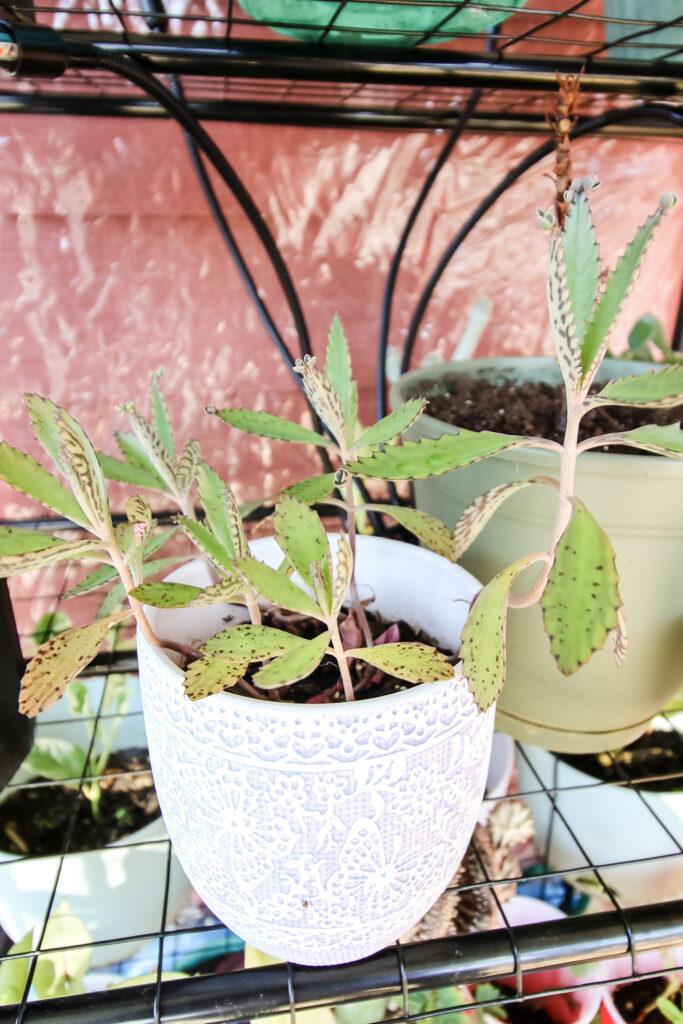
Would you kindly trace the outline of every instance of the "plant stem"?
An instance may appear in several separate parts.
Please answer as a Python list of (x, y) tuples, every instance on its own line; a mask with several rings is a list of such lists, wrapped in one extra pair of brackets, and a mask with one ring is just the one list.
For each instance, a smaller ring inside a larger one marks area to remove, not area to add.
[(350, 473), (347, 477), (345, 498), (346, 504), (347, 534), (353, 560), (353, 569), (350, 583), (351, 601), (355, 616), (361, 630), (366, 647), (373, 647), (373, 639), (363, 605), (359, 597), (356, 579), (356, 526), (355, 517), (357, 509), (354, 498), (353, 489), (353, 479)]
[(354, 701), (354, 697), (353, 686), (349, 670), (346, 653), (343, 647), (336, 620), (329, 624), (333, 650), (339, 666), (346, 701)]
[(254, 625), (261, 625), (261, 614), (257, 599), (253, 591), (250, 592), (248, 588), (245, 588), (245, 601), (250, 617), (251, 623)]
[(130, 591), (134, 588), (135, 584), (128, 566), (122, 556), (111, 527), (107, 536), (102, 538), (107, 547), (113, 565), (117, 571), (126, 591), (129, 604), (141, 632), (149, 644), (154, 647), (159, 647), (163, 646), (152, 630), (141, 603), (130, 595)]

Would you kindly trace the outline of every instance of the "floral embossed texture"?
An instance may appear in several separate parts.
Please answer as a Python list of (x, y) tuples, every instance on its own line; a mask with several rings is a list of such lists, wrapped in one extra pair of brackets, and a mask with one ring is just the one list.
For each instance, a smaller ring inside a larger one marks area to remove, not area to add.
[[(192, 703), (183, 694), (180, 672), (168, 659), (139, 640), (139, 657), (146, 726), (156, 786), (165, 822), (186, 873), (210, 909), (247, 942), (272, 955), (302, 963), (320, 965), (360, 959), (391, 943), (423, 916), (449, 882), (466, 849), (482, 799), (490, 752), (495, 709), (479, 713), (461, 676), (374, 699), (331, 705), (294, 705), (220, 694)], [(437, 608), (451, 630), (454, 616), (453, 576), (464, 571), (427, 551), (402, 545), (387, 549), (378, 545), (385, 572), (388, 553), (427, 564), (423, 584), (436, 599), (423, 602), (422, 622)], [(449, 599), (438, 600), (437, 577), (442, 573), (449, 581)], [(412, 576), (414, 598), (420, 574)]]

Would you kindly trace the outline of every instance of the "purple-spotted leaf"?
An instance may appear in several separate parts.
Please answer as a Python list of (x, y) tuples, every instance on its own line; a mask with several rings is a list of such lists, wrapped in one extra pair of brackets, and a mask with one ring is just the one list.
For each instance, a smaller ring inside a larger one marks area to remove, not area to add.
[(683, 364), (675, 364), (659, 369), (654, 369), (639, 375), (634, 375), (609, 382), (598, 394), (591, 396), (590, 404), (632, 405), (642, 407), (664, 407), (673, 406), (683, 403)]
[(618, 590), (618, 577), (613, 550), (606, 534), (581, 501), (574, 497), (572, 516), (556, 547), (554, 560), (541, 601), (545, 629), (550, 639), (551, 651), (562, 673), (569, 676), (588, 660), (594, 651), (602, 648), (608, 634), (618, 626), (618, 612), (622, 604)]
[(31, 718), (55, 704), (64, 693), (68, 685), (92, 660), (100, 649), (111, 627), (132, 614), (128, 610), (112, 617), (64, 632), (44, 643), (29, 664), (21, 683), (19, 710)]
[(255, 661), (279, 656), (302, 645), (307, 642), (304, 638), (272, 627), (247, 624), (229, 627), (208, 640), (201, 649), (203, 653), (219, 659), (228, 661), (241, 660)]
[(300, 443), (313, 444), (319, 446), (336, 447), (334, 442), (310, 429), (275, 415), (262, 411), (254, 411), (242, 408), (238, 409), (216, 409), (209, 407), (207, 411), (216, 415), (227, 423), (247, 433), (258, 436)]
[(181, 608), (188, 607), (202, 592), (201, 588), (184, 584), (165, 581), (143, 583), (129, 591), (129, 595), (144, 604), (159, 608)]
[(266, 689), (293, 683), (308, 676), (316, 669), (323, 657), (328, 647), (330, 636), (329, 632), (325, 631), (320, 635), (272, 661), (254, 674), (253, 681), (254, 685)]
[(192, 607), (205, 607), (217, 604), (236, 602), (234, 603), (242, 603), (244, 599), (244, 584), (240, 578), (231, 578), (222, 580), (204, 589), (191, 603)]
[(111, 521), (105, 479), (94, 449), (81, 427), (68, 413), (60, 408), (56, 420), (60, 444), (60, 465), (76, 499), (94, 529), (100, 536), (111, 529)]
[(306, 356), (302, 359), (297, 359), (293, 370), (301, 375), (305, 394), (309, 402), (322, 421), (328, 428), (340, 448), (346, 448), (346, 424), (344, 410), (341, 399), (327, 377), (315, 367), (315, 357)]
[(195, 701), (213, 694), (224, 692), (234, 686), (247, 670), (249, 663), (236, 661), (231, 663), (207, 657), (193, 662), (185, 672), (183, 685), (185, 694), (190, 700)]
[(514, 481), (495, 487), (479, 497), (469, 506), (465, 510), (456, 524), (453, 532), (454, 540), (454, 552), (453, 559), (460, 558), (481, 532), (503, 502), (514, 494), (530, 485), (537, 484), (543, 484), (557, 488), (557, 482), (551, 478), (539, 477), (518, 481)]
[(328, 608), (332, 602), (332, 582), (329, 564), (329, 542), (320, 518), (316, 512), (303, 503), (288, 496), (283, 496), (277, 504), (274, 519), (276, 539), (280, 547), (302, 579), (312, 588), (311, 564), (315, 562), (322, 566), (328, 595)]
[(350, 585), (353, 573), (353, 554), (349, 544), (344, 534), (340, 534), (338, 543), (336, 559), (336, 573), (331, 612), (331, 617), (335, 620), (340, 611)]
[(421, 541), (429, 549), (454, 562), (456, 558), (456, 551), (452, 533), (442, 521), (419, 510), (399, 506), (379, 504), (366, 505), (367, 510), (389, 515)]
[(324, 616), (318, 604), (302, 589), (275, 569), (254, 558), (248, 558), (235, 561), (235, 569), (243, 576), (259, 595), (277, 606), (324, 621)]
[(28, 552), (34, 552), (53, 547), (63, 545), (65, 542), (59, 538), (46, 534), (39, 530), (4, 526), (0, 526), (0, 556), (11, 555), (18, 555)]
[(463, 674), (467, 680), (468, 687), (479, 709), (484, 712), (496, 701), (504, 685), (506, 656), (505, 647), (508, 596), (513, 583), (520, 572), (538, 560), (538, 556), (532, 555), (520, 559), (497, 574), (479, 593), (474, 600), (462, 633), (460, 653)]
[(14, 555), (9, 554), (0, 556), (0, 578), (4, 578), (43, 567), (65, 559), (86, 558), (103, 561), (109, 561), (109, 556), (100, 541), (89, 539), (78, 541), (66, 542), (36, 551), (29, 551)]
[(345, 465), (351, 472), (363, 476), (392, 480), (422, 479), (429, 476), (438, 476), (513, 447), (547, 447), (547, 442), (537, 439), (486, 431), (475, 432), (462, 429), (457, 435), (444, 435), (437, 439), (426, 439), (416, 442), (407, 441), (400, 445), (393, 445), (368, 457), (362, 457)]
[(396, 643), (389, 643), (369, 648), (359, 648), (348, 650), (346, 654), (366, 662), (398, 678), (416, 683), (433, 682), (450, 678), (454, 675), (454, 670), (447, 657), (433, 648), (423, 644), (400, 641)]
[(283, 494), (303, 502), (308, 505), (313, 505), (323, 501), (328, 498), (334, 489), (334, 473), (329, 473), (319, 476), (311, 477), (284, 488)]
[(194, 544), (209, 557), (214, 564), (225, 574), (234, 575), (233, 561), (229, 553), (214, 534), (203, 524), (184, 516), (178, 516), (177, 521), (187, 535)]
[(169, 451), (154, 427), (147, 422), (142, 416), (137, 413), (132, 403), (128, 403), (124, 407), (143, 450), (156, 472), (162, 479), (169, 490), (174, 493), (177, 488), (177, 466), (175, 458)]
[(76, 500), (67, 488), (62, 485), (54, 475), (43, 467), (31, 456), (13, 448), (4, 442), (0, 442), (0, 478), (15, 489), (86, 529), (90, 529), (91, 525)]
[(387, 443), (394, 440), (407, 430), (417, 419), (422, 413), (427, 402), (425, 398), (416, 398), (406, 402), (363, 432), (353, 445), (355, 451), (372, 446)]

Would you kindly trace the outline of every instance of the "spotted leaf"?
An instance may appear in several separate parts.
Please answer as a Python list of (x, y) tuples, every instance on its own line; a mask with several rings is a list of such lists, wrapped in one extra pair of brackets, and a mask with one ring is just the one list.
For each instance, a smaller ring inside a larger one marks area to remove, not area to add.
[(175, 459), (175, 449), (173, 432), (164, 397), (159, 387), (159, 381), (164, 374), (164, 370), (150, 373), (151, 381), (151, 390), (154, 428), (170, 457)]
[(324, 616), (318, 604), (302, 589), (275, 569), (254, 558), (236, 560), (235, 568), (248, 582), (258, 594), (277, 606), (324, 621)]
[(266, 626), (246, 624), (229, 627), (208, 640), (201, 649), (203, 653), (222, 660), (243, 660), (254, 661), (279, 656), (307, 642), (305, 639), (285, 631)]
[(346, 449), (346, 425), (344, 409), (340, 397), (325, 375), (315, 368), (315, 358), (307, 356), (303, 360), (297, 359), (294, 367), (295, 371), (301, 375), (305, 394), (311, 405), (322, 421), (329, 429), (340, 448)]
[(31, 456), (13, 448), (4, 442), (0, 442), (0, 478), (17, 490), (86, 529), (91, 529), (91, 525), (74, 497), (67, 488), (63, 486), (53, 474), (44, 468)]
[(330, 633), (326, 631), (289, 652), (284, 654), (260, 669), (253, 677), (253, 683), (260, 688), (271, 688), (293, 683), (308, 676), (316, 669), (328, 648)]
[(366, 662), (398, 678), (416, 683), (423, 682), (433, 682), (450, 678), (454, 675), (454, 669), (448, 660), (447, 656), (426, 645), (400, 641), (395, 643), (382, 644), (371, 648), (359, 648), (348, 650), (346, 654)]
[(654, 369), (641, 374), (611, 381), (597, 394), (590, 398), (591, 405), (606, 404), (645, 407), (662, 407), (673, 406), (683, 403), (683, 364), (675, 364), (659, 369)]
[(423, 479), (429, 476), (438, 476), (510, 448), (519, 447), (539, 447), (539, 439), (529, 438), (486, 431), (475, 432), (462, 429), (455, 435), (444, 435), (437, 439), (426, 439), (416, 442), (407, 441), (399, 445), (392, 445), (368, 457), (362, 457), (347, 464), (347, 468), (353, 473), (369, 477), (391, 480)]
[(238, 409), (216, 409), (209, 407), (207, 411), (217, 416), (231, 425), (245, 432), (258, 436), (295, 442), (334, 447), (333, 441), (307, 428), (278, 416), (262, 411), (253, 411), (242, 408)]
[(79, 424), (62, 409), (56, 420), (60, 442), (60, 463), (76, 499), (95, 531), (101, 535), (111, 529), (111, 523), (105, 479), (94, 449)]
[(202, 592), (201, 588), (184, 584), (164, 581), (150, 582), (141, 584), (130, 591), (129, 595), (144, 604), (160, 608), (184, 608), (191, 604)]
[(323, 501), (330, 496), (334, 489), (334, 472), (302, 480), (283, 489), (283, 494), (303, 502), (309, 505), (313, 505)]
[(452, 533), (442, 521), (419, 510), (397, 506), (380, 504), (373, 504), (365, 507), (370, 511), (375, 511), (389, 515), (415, 536), (429, 549), (452, 561), (456, 561), (456, 551)]
[(204, 589), (190, 604), (194, 607), (205, 607), (210, 605), (234, 602), (241, 603), (244, 596), (244, 585), (241, 579), (236, 578), (222, 580)]
[(358, 450), (372, 446), (387, 443), (394, 440), (407, 430), (409, 426), (416, 421), (423, 411), (426, 404), (425, 398), (416, 398), (406, 402), (366, 430), (359, 436), (354, 445), (354, 450)]
[(339, 538), (336, 557), (336, 573), (331, 613), (333, 620), (338, 615), (348, 591), (353, 576), (353, 553), (345, 536), (341, 534)]
[(184, 674), (184, 692), (190, 700), (195, 701), (211, 695), (223, 692), (233, 687), (244, 674), (248, 667), (248, 662), (234, 662), (230, 663), (207, 657), (193, 662)]
[(481, 532), (503, 502), (514, 494), (528, 486), (535, 484), (543, 484), (557, 488), (557, 482), (550, 478), (540, 477), (526, 480), (515, 481), (500, 485), (479, 496), (471, 505), (467, 507), (456, 524), (453, 532), (454, 540), (454, 553), (453, 560), (460, 558)]
[(329, 543), (323, 526), (318, 514), (303, 503), (285, 495), (277, 504), (274, 518), (276, 539), (283, 552), (304, 581), (312, 588), (313, 584), (310, 566), (314, 561), (323, 567), (328, 595), (328, 608), (331, 604), (332, 594), (332, 583), (328, 557), (329, 553)]
[(43, 567), (65, 559), (90, 558), (107, 562), (110, 557), (100, 541), (89, 539), (79, 541), (66, 542), (36, 551), (27, 551), (23, 553), (4, 555), (0, 557), (0, 578), (4, 578)]

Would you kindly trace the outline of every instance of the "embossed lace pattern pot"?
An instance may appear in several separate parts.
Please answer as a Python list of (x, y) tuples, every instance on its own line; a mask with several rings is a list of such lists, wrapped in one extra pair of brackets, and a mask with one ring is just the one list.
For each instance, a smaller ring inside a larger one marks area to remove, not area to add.
[[(220, 693), (191, 704), (183, 695), (181, 673), (165, 654), (139, 641), (140, 675), (153, 772), (164, 818), (184, 869), (211, 910), (248, 943), (276, 957), (316, 966), (361, 959), (394, 941), (424, 914), (448, 883), (468, 844), (482, 799), (491, 747), (494, 708), (481, 715), (461, 677), (413, 687), (387, 697), (330, 705), (295, 705)], [(361, 589), (369, 587), (375, 596), (374, 606), (391, 620), (402, 618), (430, 633), (441, 645), (457, 646), (469, 601), (481, 586), (467, 572), (428, 551), (379, 538), (358, 537), (357, 576)], [(224, 627), (226, 606), (205, 609), (149, 613), (157, 635), (196, 641)], [(252, 553), (272, 565), (282, 558), (272, 538), (253, 542)], [(174, 579), (201, 584), (205, 566), (196, 562), (172, 575)]]

